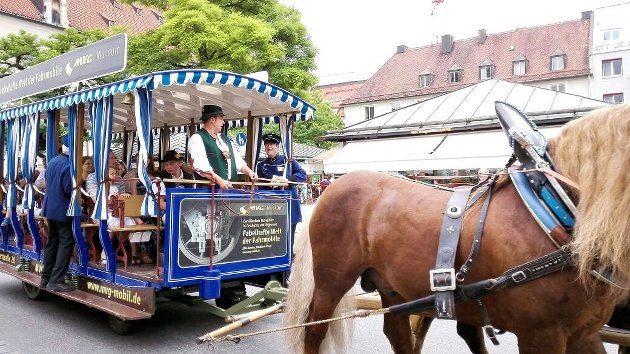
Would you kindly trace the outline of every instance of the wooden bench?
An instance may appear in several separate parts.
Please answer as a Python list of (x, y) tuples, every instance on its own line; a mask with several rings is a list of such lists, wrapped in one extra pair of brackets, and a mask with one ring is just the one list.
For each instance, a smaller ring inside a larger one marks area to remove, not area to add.
[(141, 217), (141, 207), (144, 200), (144, 195), (132, 195), (128, 198), (125, 198), (118, 196), (110, 198), (110, 208), (115, 209), (121, 222), (118, 226), (109, 226), (108, 231), (116, 234), (119, 242), (115, 252), (117, 259), (124, 263), (124, 269), (126, 270), (128, 266), (128, 256), (124, 244), (128, 238), (129, 234), (134, 232), (153, 231), (159, 232), (159, 226), (150, 224), (130, 225), (124, 225), (124, 217)]

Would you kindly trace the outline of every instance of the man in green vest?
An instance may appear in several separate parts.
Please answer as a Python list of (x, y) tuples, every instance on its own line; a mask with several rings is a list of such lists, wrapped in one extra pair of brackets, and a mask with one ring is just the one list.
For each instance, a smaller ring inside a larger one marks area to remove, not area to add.
[(214, 181), (222, 189), (227, 189), (232, 188), (232, 182), (238, 180), (237, 171), (240, 171), (254, 181), (258, 179), (257, 175), (250, 168), (239, 154), (234, 152), (231, 142), (226, 136), (221, 134), (222, 128), (225, 123), (222, 108), (216, 105), (204, 105), (202, 110), (201, 119), (203, 126), (199, 131), (190, 137), (188, 146), (189, 154), (192, 160), (191, 163), (194, 168), (201, 176)]

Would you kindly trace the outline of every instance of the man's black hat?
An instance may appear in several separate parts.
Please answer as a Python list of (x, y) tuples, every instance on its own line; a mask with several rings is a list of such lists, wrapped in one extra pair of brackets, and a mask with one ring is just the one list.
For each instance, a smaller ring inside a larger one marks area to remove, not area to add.
[(203, 121), (210, 118), (210, 117), (221, 116), (226, 116), (223, 112), (221, 107), (216, 105), (204, 105), (202, 109), (201, 118), (199, 118)]
[(163, 157), (161, 161), (162, 163), (170, 161), (175, 160), (181, 161), (182, 160), (184, 156), (176, 151), (177, 150), (169, 150), (165, 152)]
[(280, 144), (281, 140), (280, 136), (274, 133), (268, 133), (264, 135), (263, 135), (262, 139), (264, 143), (271, 143)]

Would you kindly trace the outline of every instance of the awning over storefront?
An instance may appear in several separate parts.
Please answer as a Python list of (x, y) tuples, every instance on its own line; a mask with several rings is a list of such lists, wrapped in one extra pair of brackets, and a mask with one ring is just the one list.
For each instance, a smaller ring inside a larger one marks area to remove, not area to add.
[[(461, 133), (404, 138), (371, 140), (350, 142), (332, 157), (324, 160), (324, 173), (342, 174), (357, 170), (386, 171), (398, 171), (460, 169), (495, 168), (503, 167), (512, 153), (507, 137), (503, 131), (488, 131), (471, 134)], [(547, 138), (555, 137), (560, 130), (560, 126), (540, 129)]]

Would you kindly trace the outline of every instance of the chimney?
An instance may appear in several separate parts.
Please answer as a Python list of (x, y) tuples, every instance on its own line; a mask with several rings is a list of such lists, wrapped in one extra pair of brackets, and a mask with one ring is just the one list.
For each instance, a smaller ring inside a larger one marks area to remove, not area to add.
[(403, 53), (409, 48), (405, 45), (398, 45), (397, 48), (396, 53)]
[(441, 53), (443, 54), (447, 54), (453, 51), (453, 36), (449, 34), (447, 35), (443, 35), (441, 38), (442, 45), (441, 49)]
[(592, 19), (592, 16), (593, 12), (591, 11), (583, 11), (581, 14), (581, 19), (584, 20), (588, 20)]
[(478, 44), (484, 44), (486, 40), (487, 36), (486, 30), (484, 29), (479, 29), (478, 32)]

